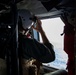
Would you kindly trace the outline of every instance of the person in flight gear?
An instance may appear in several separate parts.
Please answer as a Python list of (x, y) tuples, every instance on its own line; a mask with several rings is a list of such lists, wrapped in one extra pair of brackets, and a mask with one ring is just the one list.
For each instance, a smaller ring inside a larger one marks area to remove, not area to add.
[[(46, 63), (51, 62), (55, 60), (55, 53), (53, 47), (53, 45), (51, 44), (46, 36), (44, 31), (42, 27), (42, 22), (37, 18), (39, 17), (34, 16), (34, 19), (32, 16), (31, 12), (27, 10), (23, 9), (22, 9), (18, 11), (19, 13), (18, 30), (19, 28), (19, 43), (22, 54), (21, 53), (22, 57), (22, 58), (27, 59), (31, 58), (31, 57), (38, 60), (43, 63)], [(33, 38), (28, 38), (27, 35), (29, 34), (26, 34), (29, 29), (30, 26), (33, 30), (34, 29), (41, 34), (43, 42), (44, 43), (41, 43), (35, 39)], [(35, 21), (36, 23), (36, 26), (32, 25), (32, 21)], [(35, 20), (36, 18), (36, 21)]]

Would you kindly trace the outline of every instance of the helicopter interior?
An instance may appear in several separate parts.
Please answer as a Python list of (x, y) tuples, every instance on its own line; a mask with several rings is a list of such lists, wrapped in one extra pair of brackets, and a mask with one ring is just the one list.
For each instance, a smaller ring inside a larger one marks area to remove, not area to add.
[[(6, 60), (7, 70), (7, 75), (22, 75), (22, 72), (20, 71), (21, 69), (20, 70), (21, 65), (17, 64), (21, 61), (18, 60), (18, 23), (17, 25), (18, 21), (18, 17), (17, 19), (18, 14), (17, 10), (20, 9), (27, 9), (32, 13), (37, 16), (38, 16), (38, 18), (42, 20), (43, 19), (53, 18), (60, 17), (65, 24), (68, 23), (72, 25), (73, 27), (74, 25), (75, 33), (76, 35), (76, 1), (74, 0), (32, 0), (34, 1), (30, 0), (1, 0), (0, 3), (0, 58), (4, 59)], [(66, 75), (66, 72), (64, 72), (64, 74), (57, 74), (58, 73), (60, 72), (57, 71), (56, 73), (56, 70), (58, 70), (58, 69), (51, 67), (43, 66), (44, 70), (44, 73), (43, 74), (47, 75)], [(75, 64), (76, 66), (76, 50), (75, 52), (76, 48), (76, 39), (75, 37), (74, 44), (74, 55), (75, 61), (74, 65), (76, 68)], [(4, 72), (4, 71), (1, 73), (0, 71), (1, 75), (6, 75), (3, 72)], [(53, 74), (53, 73), (55, 70), (56, 74)], [(52, 74), (49, 73), (49, 74), (48, 73), (48, 72), (52, 72)], [(76, 75), (76, 71), (74, 71), (75, 73)], [(2, 61), (1, 65), (3, 63)], [(6, 67), (5, 65), (4, 67)], [(59, 71), (61, 72), (61, 73), (63, 72)]]

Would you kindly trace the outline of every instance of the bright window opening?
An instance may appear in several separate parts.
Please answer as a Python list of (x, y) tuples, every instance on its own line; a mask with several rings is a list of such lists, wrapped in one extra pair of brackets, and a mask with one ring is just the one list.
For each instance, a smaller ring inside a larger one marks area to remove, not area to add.
[[(59, 18), (48, 19), (42, 20), (42, 26), (46, 34), (46, 35), (51, 43), (54, 45), (54, 49), (56, 56), (56, 57), (55, 61), (45, 64), (43, 62), (44, 65), (48, 65), (47, 66), (56, 68), (61, 69), (66, 69), (67, 59), (68, 59), (67, 55), (64, 51), (63, 47), (64, 45), (63, 46), (64, 40), (63, 41), (64, 37), (63, 39), (64, 36), (59, 35), (62, 33), (63, 33), (64, 24), (60, 18), (58, 17)], [(40, 36), (40, 40), (42, 43), (41, 34)]]

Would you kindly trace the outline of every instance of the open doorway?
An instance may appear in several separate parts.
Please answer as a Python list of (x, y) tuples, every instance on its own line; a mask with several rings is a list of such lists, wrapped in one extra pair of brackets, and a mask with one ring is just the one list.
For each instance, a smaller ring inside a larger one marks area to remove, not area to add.
[[(54, 45), (54, 49), (56, 56), (56, 58), (54, 62), (49, 63), (45, 64), (44, 63), (42, 64), (50, 67), (53, 67), (59, 69), (66, 69), (66, 65), (67, 61), (68, 58), (66, 53), (64, 52), (63, 45), (63, 38), (64, 40), (63, 36), (65, 35), (62, 36), (59, 34), (63, 33), (64, 24), (60, 18), (61, 17), (56, 17), (58, 18), (47, 19), (41, 20), (42, 22), (42, 26), (50, 42)], [(39, 33), (40, 37), (40, 41), (42, 42), (41, 36)]]

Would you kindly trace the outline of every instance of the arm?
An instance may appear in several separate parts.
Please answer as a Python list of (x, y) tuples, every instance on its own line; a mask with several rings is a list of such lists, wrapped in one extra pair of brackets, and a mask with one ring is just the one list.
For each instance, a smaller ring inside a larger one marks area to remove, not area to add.
[[(39, 32), (41, 35), (43, 42), (43, 44), (39, 46), (38, 45), (40, 44), (37, 44), (38, 48), (40, 47), (40, 50), (43, 50), (44, 53), (45, 51), (45, 54), (41, 59), (47, 60), (45, 61), (44, 62), (50, 61), (54, 61), (55, 59), (55, 53), (53, 47), (53, 46), (49, 41), (42, 27), (42, 25), (41, 21), (37, 18), (37, 23), (36, 27), (32, 26), (32, 28)], [(45, 59), (50, 58), (48, 60)], [(41, 48), (42, 48), (43, 49), (41, 49)], [(41, 52), (40, 51), (40, 53), (41, 53)]]
[(49, 42), (48, 38), (47, 38), (45, 33), (42, 27), (42, 23), (37, 17), (37, 23), (36, 27), (32, 26), (32, 28), (39, 32), (41, 35), (43, 42), (44, 43), (49, 43)]

